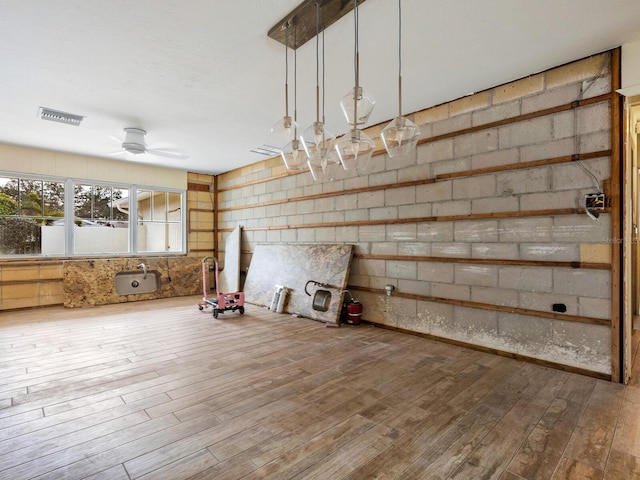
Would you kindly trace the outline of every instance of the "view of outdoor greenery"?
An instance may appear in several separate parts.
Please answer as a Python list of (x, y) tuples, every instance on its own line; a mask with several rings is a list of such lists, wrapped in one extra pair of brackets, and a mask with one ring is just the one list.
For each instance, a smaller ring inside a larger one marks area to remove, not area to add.
[(64, 183), (16, 178), (1, 177), (0, 182), (0, 254), (39, 254), (41, 250), (41, 226), (64, 215)]
[[(0, 255), (18, 255), (65, 254), (65, 245), (64, 213), (65, 209), (65, 182), (16, 177), (0, 177)], [(75, 227), (103, 227), (81, 230), (75, 228), (73, 253), (86, 254), (130, 253), (129, 236), (130, 188), (88, 183), (73, 183), (73, 206)], [(139, 251), (182, 251), (181, 233), (183, 224), (181, 209), (182, 193), (150, 190), (136, 190), (138, 225), (132, 225), (138, 229), (139, 243), (136, 247)]]
[(110, 186), (83, 184), (74, 186), (74, 208), (77, 226), (81, 226), (81, 220), (86, 220), (93, 221), (106, 226), (114, 226), (112, 222), (123, 221), (128, 222), (128, 201), (122, 211), (117, 208), (119, 201), (128, 198), (128, 189), (116, 188)]

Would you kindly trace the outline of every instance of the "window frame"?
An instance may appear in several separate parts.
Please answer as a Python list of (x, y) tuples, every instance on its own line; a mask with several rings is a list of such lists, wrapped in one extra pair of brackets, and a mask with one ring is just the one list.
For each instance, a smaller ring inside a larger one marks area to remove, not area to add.
[[(63, 183), (64, 189), (64, 253), (34, 254), (0, 254), (0, 259), (33, 258), (96, 257), (118, 257), (136, 255), (165, 255), (170, 256), (185, 255), (187, 251), (187, 227), (188, 219), (186, 214), (187, 198), (187, 190), (160, 186), (122, 183), (71, 177), (61, 177), (4, 171), (0, 171), (0, 177), (14, 179), (34, 181)], [(75, 253), (74, 248), (75, 202), (75, 189), (77, 185), (89, 185), (125, 189), (129, 190), (129, 206), (128, 251), (113, 253), (98, 252), (94, 253)], [(162, 251), (140, 250), (138, 246), (138, 222), (130, 219), (137, 219), (138, 208), (138, 190), (162, 192), (167, 196), (172, 193), (180, 196), (180, 220), (181, 250)], [(16, 216), (22, 218), (21, 214)]]

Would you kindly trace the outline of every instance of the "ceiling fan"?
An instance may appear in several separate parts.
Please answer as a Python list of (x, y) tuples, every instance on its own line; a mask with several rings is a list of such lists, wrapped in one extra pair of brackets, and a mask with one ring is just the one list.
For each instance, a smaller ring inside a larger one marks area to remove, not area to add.
[(176, 159), (187, 159), (188, 155), (181, 150), (166, 148), (151, 148), (146, 145), (145, 139), (147, 132), (140, 128), (128, 127), (124, 129), (125, 136), (121, 143), (122, 151), (116, 152), (116, 154), (124, 152), (135, 155), (147, 154)]

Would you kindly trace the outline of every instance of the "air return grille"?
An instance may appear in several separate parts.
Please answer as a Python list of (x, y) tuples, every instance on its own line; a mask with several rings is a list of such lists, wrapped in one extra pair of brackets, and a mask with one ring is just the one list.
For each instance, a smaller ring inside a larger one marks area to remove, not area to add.
[(50, 108), (40, 107), (39, 112), (41, 119), (46, 120), (78, 126), (79, 126), (82, 121), (85, 117), (83, 116), (72, 114), (51, 109)]
[(261, 145), (263, 146), (256, 147), (250, 150), (252, 153), (256, 153), (267, 156), (276, 156), (280, 154), (281, 150), (281, 149), (278, 148), (273, 146), (267, 145)]

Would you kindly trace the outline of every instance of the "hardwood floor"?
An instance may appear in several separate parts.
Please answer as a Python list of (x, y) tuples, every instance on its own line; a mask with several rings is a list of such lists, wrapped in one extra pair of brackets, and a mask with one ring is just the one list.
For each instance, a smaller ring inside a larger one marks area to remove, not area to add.
[(214, 320), (210, 310), (197, 310), (198, 296), (82, 309), (52, 308), (0, 313), (0, 479), (272, 479), (631, 479), (640, 477), (640, 382), (623, 386), (364, 325), (327, 328), (322, 323), (275, 313), (248, 304), (245, 315), (228, 312)]

